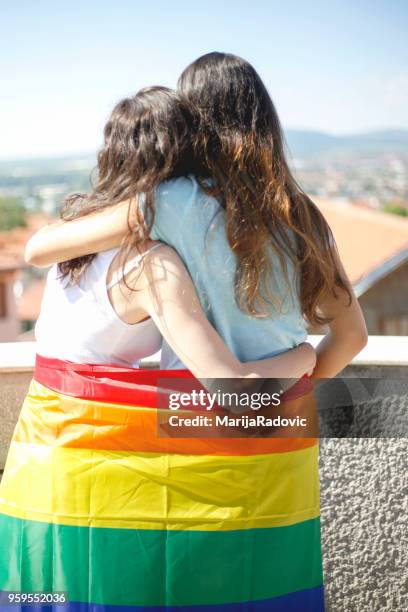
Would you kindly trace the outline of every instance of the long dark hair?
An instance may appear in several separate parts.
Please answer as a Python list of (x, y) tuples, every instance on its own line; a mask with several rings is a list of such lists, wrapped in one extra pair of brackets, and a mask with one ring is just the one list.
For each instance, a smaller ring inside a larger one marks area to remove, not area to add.
[[(127, 255), (133, 247), (139, 248), (141, 243), (149, 237), (154, 217), (154, 198), (155, 190), (160, 183), (167, 179), (196, 172), (191, 146), (190, 127), (193, 122), (188, 104), (173, 90), (157, 86), (143, 89), (133, 96), (122, 100), (115, 106), (104, 129), (104, 144), (98, 155), (97, 177), (91, 192), (87, 194), (76, 193), (68, 197), (63, 203), (60, 214), (63, 220), (68, 221), (114, 205), (129, 200), (129, 210), (135, 211), (137, 231), (133, 231), (129, 216), (129, 233), (122, 246), (122, 263), (126, 261)], [(74, 283), (95, 256), (95, 254), (81, 257), (59, 264), (59, 272)], [(144, 213), (139, 205), (138, 198), (143, 193), (144, 203)]]
[(237, 259), (235, 286), (237, 300), (242, 309), (252, 316), (268, 316), (270, 302), (275, 300), (269, 280), (273, 273), (268, 252), (271, 247), (278, 257), (283, 271), (288, 281), (286, 256), (293, 262), (299, 282), (302, 312), (310, 323), (321, 324), (330, 320), (319, 312), (319, 304), (327, 293), (337, 295), (337, 289), (345, 290), (351, 300), (350, 289), (339, 268), (334, 240), (330, 228), (317, 207), (299, 186), (290, 172), (285, 156), (282, 131), (278, 116), (270, 96), (259, 75), (249, 63), (234, 55), (214, 52), (202, 56), (187, 67), (179, 78), (178, 87), (199, 118), (199, 123), (195, 132), (195, 153), (213, 180), (212, 185), (202, 180), (203, 188), (218, 199), (226, 212), (226, 230), (229, 243)]

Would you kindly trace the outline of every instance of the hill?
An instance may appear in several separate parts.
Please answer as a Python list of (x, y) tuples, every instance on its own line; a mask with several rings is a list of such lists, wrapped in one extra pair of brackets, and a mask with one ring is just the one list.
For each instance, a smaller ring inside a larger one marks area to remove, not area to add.
[(408, 153), (408, 130), (400, 129), (381, 130), (362, 133), (337, 136), (322, 132), (291, 129), (285, 130), (286, 141), (291, 156), (300, 158), (314, 156), (318, 156), (323, 153), (328, 154), (357, 154)]

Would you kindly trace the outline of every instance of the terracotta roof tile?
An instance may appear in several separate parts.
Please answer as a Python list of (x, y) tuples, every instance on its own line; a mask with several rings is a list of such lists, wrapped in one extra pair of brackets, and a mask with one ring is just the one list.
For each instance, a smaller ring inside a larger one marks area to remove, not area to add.
[(351, 281), (355, 283), (400, 251), (408, 247), (408, 219), (395, 215), (367, 209), (349, 204), (338, 203), (315, 199), (318, 205), (331, 227), (337, 243), (340, 256)]
[(20, 227), (7, 231), (0, 231), (0, 268), (2, 264), (2, 261), (14, 263), (14, 267), (17, 268), (24, 266), (24, 254), (25, 246), (29, 238), (44, 225), (50, 222), (50, 217), (43, 214), (29, 215), (27, 227)]

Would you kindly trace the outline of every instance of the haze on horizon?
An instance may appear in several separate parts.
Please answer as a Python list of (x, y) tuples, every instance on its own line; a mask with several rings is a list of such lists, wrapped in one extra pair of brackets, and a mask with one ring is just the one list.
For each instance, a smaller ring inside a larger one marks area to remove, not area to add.
[(0, 7), (2, 34), (0, 44), (3, 92), (0, 101), (0, 159), (9, 159), (90, 153), (100, 146), (103, 126), (114, 102), (148, 84), (174, 86), (182, 69), (199, 55), (214, 50), (228, 51), (242, 56), (252, 63), (265, 81), (285, 127), (326, 132), (337, 135), (387, 129), (408, 129), (408, 47), (406, 40), (408, 21), (408, 3), (403, 0), (361, 0), (357, 3), (334, 0), (288, 0), (285, 4), (272, 0), (222, 2), (210, 0), (201, 5), (181, 0), (170, 5), (164, 0), (157, 0), (149, 5), (128, 0), (116, 4), (105, 0), (72, 1), (64, 5), (45, 0), (36, 2), (5, 0)]

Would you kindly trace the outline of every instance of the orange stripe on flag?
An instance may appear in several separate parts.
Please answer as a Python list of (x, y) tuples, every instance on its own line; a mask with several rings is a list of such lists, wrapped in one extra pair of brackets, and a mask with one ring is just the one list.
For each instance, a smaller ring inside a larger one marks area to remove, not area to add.
[(149, 408), (84, 400), (60, 394), (45, 387), (36, 381), (32, 381), (29, 392), (24, 403), (13, 437), (15, 441), (43, 444), (49, 446), (55, 446), (107, 450), (121, 450), (137, 452), (150, 452), (191, 454), (230, 455), (247, 455), (292, 452), (310, 447), (317, 443), (316, 438), (175, 438), (159, 437), (157, 431), (157, 410)]

